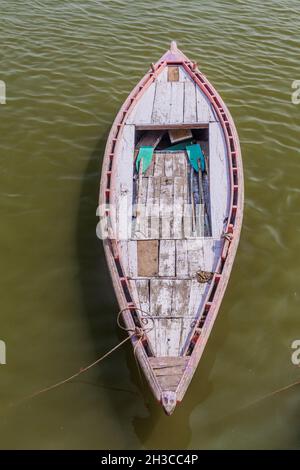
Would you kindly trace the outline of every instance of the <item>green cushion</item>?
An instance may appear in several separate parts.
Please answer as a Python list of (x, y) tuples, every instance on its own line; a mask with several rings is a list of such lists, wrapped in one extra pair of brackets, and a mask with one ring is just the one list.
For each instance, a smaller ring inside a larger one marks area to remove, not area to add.
[(192, 139), (191, 139), (175, 144), (171, 146), (164, 150), (169, 151), (185, 150), (187, 145), (191, 144), (192, 143)]

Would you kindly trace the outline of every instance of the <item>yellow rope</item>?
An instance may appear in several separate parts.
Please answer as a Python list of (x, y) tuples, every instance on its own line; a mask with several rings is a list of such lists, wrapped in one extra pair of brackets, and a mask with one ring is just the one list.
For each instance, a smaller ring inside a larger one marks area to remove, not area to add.
[(250, 403), (242, 408), (243, 410), (246, 409), (247, 409), (261, 402), (278, 394), (288, 390), (296, 386), (300, 385), (300, 380), (296, 381), (283, 387), (261, 397)]
[[(99, 358), (90, 364), (83, 368), (82, 368), (77, 372), (69, 377), (58, 382), (42, 389), (22, 399), (20, 402), (31, 399), (44, 393), (50, 391), (63, 385), (73, 380), (73, 379), (86, 372), (93, 367), (101, 362), (119, 348), (130, 339), (134, 336), (137, 336), (138, 340), (134, 347), (134, 355), (137, 362), (136, 351), (137, 347), (144, 338), (146, 332), (151, 330), (146, 330), (140, 327), (136, 327), (133, 329), (124, 327), (120, 322), (120, 317), (123, 312), (127, 310), (132, 310), (127, 307), (118, 312), (117, 319), (117, 324), (121, 329), (130, 333), (128, 337), (123, 340)], [(150, 319), (149, 313), (135, 307), (131, 309), (137, 310), (148, 315)], [(153, 321), (153, 325), (151, 329), (155, 326)]]
[(133, 332), (131, 335), (126, 338), (105, 354), (92, 363), (85, 367), (80, 369), (79, 371), (71, 376), (52, 385), (40, 390), (25, 398), (24, 400), (33, 398), (41, 394), (54, 389), (64, 384), (69, 382), (83, 373), (87, 371), (110, 355), (127, 341), (135, 334)]

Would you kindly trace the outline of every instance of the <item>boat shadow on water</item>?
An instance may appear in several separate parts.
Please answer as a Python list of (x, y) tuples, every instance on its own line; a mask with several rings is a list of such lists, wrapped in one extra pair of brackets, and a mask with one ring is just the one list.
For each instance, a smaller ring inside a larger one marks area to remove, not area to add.
[[(97, 238), (96, 227), (98, 220), (96, 213), (99, 189), (101, 162), (101, 157), (104, 153), (108, 129), (105, 129), (89, 159), (83, 178), (79, 203), (76, 234), (77, 240), (77, 252), (79, 267), (79, 278), (82, 300), (82, 310), (84, 317), (88, 324), (95, 359), (100, 357), (124, 338), (124, 333), (117, 328), (116, 319), (119, 308), (117, 303), (105, 258), (102, 241)], [(139, 381), (138, 372), (134, 370), (135, 362), (132, 356), (132, 348), (125, 344), (120, 350), (115, 352), (94, 369), (93, 379), (88, 373), (77, 379), (78, 382), (99, 388), (99, 397), (98, 406), (106, 408), (110, 405), (112, 415), (122, 423), (127, 422), (128, 409), (132, 410), (132, 404), (136, 405), (136, 398), (139, 394), (138, 387)], [(126, 361), (133, 361), (133, 366), (129, 376)], [(127, 349), (126, 359), (124, 353), (124, 347)]]
[[(115, 352), (98, 366), (96, 383), (87, 376), (82, 377), (77, 381), (99, 387), (99, 407), (103, 399), (103, 406), (110, 405), (111, 413), (123, 428), (126, 440), (126, 432), (130, 422), (142, 447), (171, 448), (183, 448), (188, 447), (191, 439), (190, 416), (194, 408), (203, 404), (211, 391), (210, 373), (217, 353), (210, 350), (201, 364), (193, 380), (189, 391), (184, 401), (170, 418), (166, 416), (153, 397), (145, 380), (141, 379), (131, 346), (128, 342), (119, 352)], [(96, 213), (99, 189), (100, 161), (104, 151), (108, 130), (106, 129), (91, 155), (84, 176), (80, 196), (77, 226), (77, 249), (79, 265), (79, 276), (83, 306), (83, 314), (87, 320), (96, 359), (102, 355), (125, 337), (123, 332), (116, 326), (116, 317), (119, 309), (113, 289), (108, 270), (101, 241), (96, 237), (96, 226), (98, 221)], [(218, 351), (225, 339), (220, 329), (216, 328)], [(180, 429), (180, 433), (170, 431), (171, 421), (173, 430)], [(128, 446), (133, 444), (129, 441)]]

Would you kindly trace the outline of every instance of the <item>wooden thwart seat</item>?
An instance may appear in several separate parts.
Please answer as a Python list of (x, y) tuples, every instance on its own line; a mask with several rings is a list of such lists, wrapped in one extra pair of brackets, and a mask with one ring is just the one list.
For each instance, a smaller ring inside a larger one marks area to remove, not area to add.
[(154, 372), (161, 387), (165, 391), (172, 391), (176, 392), (178, 386), (184, 371), (188, 362), (188, 357), (150, 357), (149, 360), (153, 368)]

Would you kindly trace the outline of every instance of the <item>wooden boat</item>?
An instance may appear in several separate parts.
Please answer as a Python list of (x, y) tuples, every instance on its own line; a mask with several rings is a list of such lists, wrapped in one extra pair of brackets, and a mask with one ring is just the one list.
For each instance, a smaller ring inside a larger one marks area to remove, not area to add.
[(150, 69), (130, 94), (117, 115), (110, 132), (104, 156), (100, 193), (100, 219), (105, 252), (116, 295), (123, 315), (123, 321), (131, 338), (134, 353), (154, 395), (169, 415), (183, 398), (201, 357), (215, 320), (228, 282), (240, 235), (243, 210), (243, 176), (240, 146), (234, 122), (226, 106), (218, 93), (193, 62), (188, 59), (172, 41), (170, 48)]

